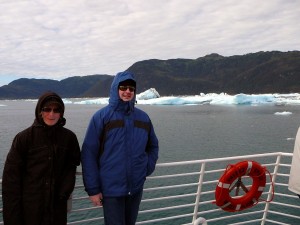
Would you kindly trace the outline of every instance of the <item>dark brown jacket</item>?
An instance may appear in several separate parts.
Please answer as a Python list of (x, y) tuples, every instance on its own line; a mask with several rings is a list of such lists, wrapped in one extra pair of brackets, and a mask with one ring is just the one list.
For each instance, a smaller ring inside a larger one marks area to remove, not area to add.
[(39, 115), (43, 102), (48, 95), (57, 95), (54, 93), (49, 93), (40, 98), (36, 108), (36, 118), (32, 126), (17, 134), (14, 139), (6, 160), (3, 173), (2, 193), (3, 199), (3, 217), (5, 225), (65, 225), (67, 218), (67, 200), (74, 188), (76, 167), (80, 164), (80, 149), (76, 135), (71, 131), (63, 127), (65, 120), (62, 113), (61, 119), (56, 125), (49, 127), (44, 124)]

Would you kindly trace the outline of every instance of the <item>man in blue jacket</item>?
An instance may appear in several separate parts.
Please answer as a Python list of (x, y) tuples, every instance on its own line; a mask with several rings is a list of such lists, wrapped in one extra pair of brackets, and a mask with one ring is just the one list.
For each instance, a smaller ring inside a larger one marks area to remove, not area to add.
[(134, 225), (137, 218), (139, 207), (141, 201), (144, 183), (147, 177), (154, 171), (158, 156), (159, 147), (157, 138), (154, 131), (152, 123), (148, 115), (143, 111), (135, 107), (136, 97), (136, 82), (132, 73), (125, 71), (117, 74), (114, 79), (111, 86), (110, 93), (109, 104), (95, 113), (90, 121), (82, 147), (82, 161), (83, 177), (85, 189), (94, 205), (99, 206), (103, 205), (105, 225)]

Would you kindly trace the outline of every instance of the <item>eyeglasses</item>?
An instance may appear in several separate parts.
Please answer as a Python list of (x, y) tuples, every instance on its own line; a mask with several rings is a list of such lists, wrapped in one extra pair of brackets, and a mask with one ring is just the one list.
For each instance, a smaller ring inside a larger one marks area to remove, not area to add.
[(41, 109), (43, 110), (41, 111), (49, 113), (53, 111), (53, 113), (60, 113), (61, 111), (61, 109), (59, 108), (55, 108), (45, 107)]
[(130, 92), (134, 92), (135, 91), (135, 87), (131, 86), (119, 86), (119, 90), (124, 91), (126, 91), (128, 88)]

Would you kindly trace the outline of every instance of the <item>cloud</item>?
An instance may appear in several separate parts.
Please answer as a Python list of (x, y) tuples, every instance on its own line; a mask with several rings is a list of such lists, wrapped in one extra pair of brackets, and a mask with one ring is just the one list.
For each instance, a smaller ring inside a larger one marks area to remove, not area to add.
[(82, 76), (92, 74), (108, 74), (113, 75), (128, 68), (135, 62), (148, 59), (197, 58), (212, 53), (218, 53), (225, 56), (246, 54), (252, 52), (277, 50), (281, 51), (300, 50), (300, 29), (298, 25), (300, 18), (300, 2), (296, 0), (252, 1), (227, 0), (217, 1), (191, 0), (187, 1), (177, 0), (154, 0), (150, 1), (142, 0), (67, 0), (55, 1), (29, 0), (25, 1), (19, 0), (12, 1), (2, 0), (0, 4), (0, 69), (0, 86), (7, 83), (8, 77), (13, 80), (19, 77), (61, 79), (71, 76)]

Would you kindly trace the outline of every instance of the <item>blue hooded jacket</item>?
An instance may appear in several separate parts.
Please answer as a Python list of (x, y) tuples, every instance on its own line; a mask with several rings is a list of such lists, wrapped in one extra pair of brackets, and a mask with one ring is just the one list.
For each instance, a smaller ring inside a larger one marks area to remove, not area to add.
[(130, 79), (136, 82), (132, 73), (126, 71), (117, 74), (114, 79), (111, 86), (110, 93), (109, 104), (95, 113), (90, 121), (82, 147), (81, 159), (82, 159), (83, 178), (86, 192), (91, 196), (101, 193), (105, 196), (110, 197), (116, 197), (130, 195), (142, 190), (146, 177), (154, 171), (158, 156), (159, 147), (158, 146), (158, 140), (156, 136), (149, 116), (143, 111), (135, 107), (136, 90), (134, 97), (131, 101), (127, 102), (122, 101), (119, 96), (118, 87), (120, 82)]

